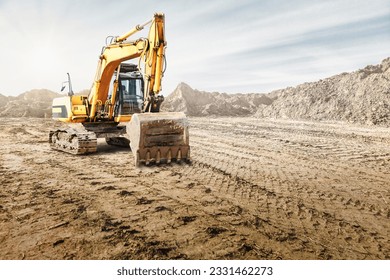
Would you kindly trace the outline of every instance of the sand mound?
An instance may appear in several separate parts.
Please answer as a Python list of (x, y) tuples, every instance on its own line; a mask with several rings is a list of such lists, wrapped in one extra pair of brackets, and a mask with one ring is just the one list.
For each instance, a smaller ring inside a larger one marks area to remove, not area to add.
[(277, 97), (271, 105), (263, 108), (259, 108), (255, 116), (265, 117), (320, 120), (333, 120), (367, 124), (378, 124), (385, 125), (390, 123), (390, 58), (386, 58), (381, 64), (373, 66), (368, 66), (363, 69), (350, 73), (344, 73), (316, 82), (303, 84), (293, 88), (292, 87), (272, 92)]

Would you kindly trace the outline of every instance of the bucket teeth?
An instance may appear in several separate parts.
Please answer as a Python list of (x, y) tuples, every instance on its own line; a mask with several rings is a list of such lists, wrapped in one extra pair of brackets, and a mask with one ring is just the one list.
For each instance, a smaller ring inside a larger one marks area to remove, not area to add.
[(156, 160), (156, 164), (159, 164), (161, 159), (161, 155), (160, 150), (157, 151)]
[(189, 155), (189, 153), (187, 153), (187, 157), (183, 159), (181, 150), (179, 150), (173, 154), (176, 154), (176, 157), (172, 157), (172, 151), (170, 150), (164, 154), (159, 150), (154, 154), (150, 151), (147, 151), (144, 159), (140, 158), (140, 153), (138, 152), (136, 153), (135, 158), (135, 166), (139, 167), (142, 163), (148, 166), (152, 164), (152, 163), (159, 164), (164, 163), (169, 164), (173, 161), (174, 162), (181, 163), (184, 159), (186, 162), (190, 162)]
[(150, 154), (149, 150), (146, 154), (145, 164), (148, 165), (150, 164), (151, 156), (150, 158)]
[(140, 166), (140, 156), (138, 151), (137, 154), (136, 152), (134, 158), (135, 162), (135, 166), (138, 167)]
[(181, 150), (179, 149), (177, 153), (177, 157), (176, 158), (177, 162), (180, 162), (181, 160)]

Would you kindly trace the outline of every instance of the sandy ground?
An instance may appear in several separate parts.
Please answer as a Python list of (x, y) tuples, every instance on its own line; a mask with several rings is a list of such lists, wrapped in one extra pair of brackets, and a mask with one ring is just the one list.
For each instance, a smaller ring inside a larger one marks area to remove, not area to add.
[(108, 146), (102, 140), (95, 155), (75, 156), (51, 150), (47, 142), (48, 132), (54, 125), (54, 121), (42, 119), (1, 119), (0, 124), (0, 174), (1, 178), (0, 199), (0, 259), (390, 259), (390, 128), (366, 127), (334, 123), (260, 120), (252, 118), (191, 118), (190, 136), (193, 164), (176, 164), (135, 169), (131, 152), (127, 149)]

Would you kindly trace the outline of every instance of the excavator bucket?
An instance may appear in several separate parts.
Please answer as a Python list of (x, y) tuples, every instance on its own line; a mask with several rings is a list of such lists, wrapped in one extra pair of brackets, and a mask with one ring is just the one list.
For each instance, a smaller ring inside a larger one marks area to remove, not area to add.
[(157, 164), (162, 162), (167, 163), (174, 161), (179, 162), (183, 160), (189, 162), (190, 158), (189, 136), (188, 129), (188, 121), (184, 113), (180, 112), (161, 112), (157, 113), (151, 113), (133, 114), (131, 120), (127, 125), (126, 129), (128, 137), (130, 141), (130, 146), (135, 158), (135, 165), (138, 166), (142, 163), (148, 165), (153, 162)]

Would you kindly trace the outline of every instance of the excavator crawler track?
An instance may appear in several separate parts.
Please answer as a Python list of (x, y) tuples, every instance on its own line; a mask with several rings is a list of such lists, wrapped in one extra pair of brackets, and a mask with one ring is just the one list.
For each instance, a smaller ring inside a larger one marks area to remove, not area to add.
[(105, 139), (107, 144), (110, 145), (121, 147), (129, 148), (130, 142), (127, 138), (123, 137), (106, 137)]
[(96, 152), (97, 148), (97, 139), (96, 134), (92, 132), (86, 131), (77, 130), (72, 128), (62, 129), (50, 131), (49, 138), (49, 142), (52, 149), (58, 150), (72, 154), (78, 155), (92, 153)]

